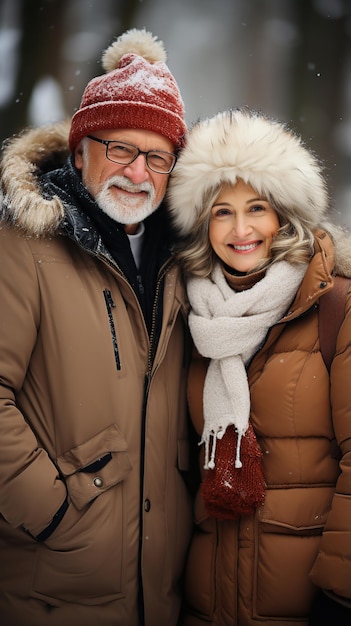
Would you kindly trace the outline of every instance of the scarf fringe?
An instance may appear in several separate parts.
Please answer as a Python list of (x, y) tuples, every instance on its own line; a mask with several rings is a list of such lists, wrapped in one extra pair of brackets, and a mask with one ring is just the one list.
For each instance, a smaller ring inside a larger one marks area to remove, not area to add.
[[(221, 429), (217, 433), (211, 432), (209, 436), (210, 437), (202, 438), (198, 445), (205, 444), (205, 458), (204, 469), (214, 469), (215, 467), (216, 443), (217, 439), (221, 440), (225, 433), (225, 429)], [(245, 433), (240, 432), (240, 434), (236, 428), (237, 438), (236, 450), (235, 459), (235, 468), (241, 468), (242, 464), (240, 456), (241, 450), (241, 444), (242, 438)], [(212, 437), (211, 456), (210, 453), (210, 441)]]

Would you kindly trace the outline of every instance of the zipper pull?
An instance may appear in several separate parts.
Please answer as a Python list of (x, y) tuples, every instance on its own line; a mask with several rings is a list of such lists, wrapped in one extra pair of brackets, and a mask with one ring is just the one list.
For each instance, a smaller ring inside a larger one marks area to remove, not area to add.
[(108, 319), (112, 340), (113, 347), (116, 366), (117, 370), (121, 370), (121, 365), (118, 345), (115, 325), (113, 316), (112, 312), (112, 308), (116, 307), (112, 297), (110, 289), (104, 289), (103, 293), (106, 307), (107, 311)]
[(104, 293), (105, 300), (107, 304), (111, 306), (113, 308), (116, 306), (112, 297), (111, 291), (109, 289), (105, 289), (103, 293)]
[(139, 275), (137, 275), (138, 289), (140, 294), (143, 295), (144, 293), (144, 288), (142, 282), (141, 276)]

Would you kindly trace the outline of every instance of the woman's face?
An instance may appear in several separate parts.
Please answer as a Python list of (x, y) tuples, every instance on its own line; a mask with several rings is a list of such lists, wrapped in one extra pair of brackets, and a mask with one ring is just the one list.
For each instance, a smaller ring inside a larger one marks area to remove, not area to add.
[(272, 240), (280, 226), (277, 213), (267, 201), (260, 199), (257, 193), (250, 185), (238, 180), (235, 186), (226, 185), (221, 190), (212, 207), (209, 226), (209, 237), (212, 248), (218, 257), (227, 265), (237, 271), (245, 273), (251, 271), (262, 259), (271, 257), (270, 251)]

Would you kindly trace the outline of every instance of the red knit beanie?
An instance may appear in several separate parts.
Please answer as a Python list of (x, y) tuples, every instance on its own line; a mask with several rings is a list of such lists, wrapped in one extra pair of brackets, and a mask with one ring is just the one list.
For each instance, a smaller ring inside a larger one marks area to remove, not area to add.
[(69, 147), (72, 152), (81, 139), (87, 135), (103, 129), (130, 128), (153, 131), (167, 137), (177, 149), (183, 145), (186, 132), (184, 117), (184, 105), (176, 82), (165, 63), (166, 53), (162, 42), (157, 40), (152, 34), (143, 30), (132, 29), (120, 36), (102, 55), (102, 65), (106, 73), (91, 80), (84, 91), (80, 106), (72, 119), (69, 140)]

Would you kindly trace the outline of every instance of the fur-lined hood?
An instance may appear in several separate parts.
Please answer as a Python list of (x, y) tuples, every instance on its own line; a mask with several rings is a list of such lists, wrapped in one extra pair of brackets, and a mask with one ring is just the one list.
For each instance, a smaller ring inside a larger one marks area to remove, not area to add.
[(64, 208), (61, 201), (56, 197), (49, 199), (43, 198), (37, 176), (42, 173), (60, 166), (69, 156), (68, 141), (70, 122), (62, 122), (50, 126), (27, 130), (18, 136), (8, 141), (4, 147), (1, 162), (1, 181), (2, 203), (0, 217), (29, 236), (48, 236), (53, 234), (57, 231), (64, 216)]

